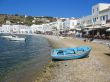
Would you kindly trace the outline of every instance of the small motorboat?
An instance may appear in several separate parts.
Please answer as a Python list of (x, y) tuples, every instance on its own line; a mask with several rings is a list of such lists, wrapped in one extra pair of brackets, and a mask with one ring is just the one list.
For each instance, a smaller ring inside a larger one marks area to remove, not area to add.
[(13, 37), (9, 38), (9, 40), (14, 41), (24, 41), (26, 39), (21, 37), (15, 36), (11, 36)]
[(6, 35), (4, 36), (0, 36), (5, 39), (9, 39), (13, 37), (10, 35)]
[(52, 59), (63, 60), (75, 59), (87, 57), (89, 54), (92, 48), (88, 46), (79, 46), (81, 47), (69, 48), (65, 48), (53, 49), (51, 53)]

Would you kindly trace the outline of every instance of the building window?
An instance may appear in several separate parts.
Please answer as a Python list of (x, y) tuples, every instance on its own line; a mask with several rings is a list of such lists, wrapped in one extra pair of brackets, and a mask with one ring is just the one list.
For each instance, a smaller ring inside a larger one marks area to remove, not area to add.
[(74, 26), (74, 22), (73, 21), (72, 26)]
[(104, 16), (106, 17), (106, 20), (108, 20), (108, 15)]
[(96, 22), (96, 18), (93, 18), (93, 22)]
[(100, 16), (100, 20), (102, 21), (102, 16)]
[(103, 16), (103, 20), (105, 20), (105, 16)]
[(101, 19), (101, 21), (108, 20), (108, 15), (105, 15), (100, 17)]
[(80, 25), (80, 23), (77, 23), (77, 25)]
[(95, 17), (95, 21), (96, 23), (96, 19)]
[(98, 17), (97, 18), (98, 20)]
[(99, 10), (97, 7), (97, 12)]
[(94, 10), (93, 8), (93, 12), (94, 14)]

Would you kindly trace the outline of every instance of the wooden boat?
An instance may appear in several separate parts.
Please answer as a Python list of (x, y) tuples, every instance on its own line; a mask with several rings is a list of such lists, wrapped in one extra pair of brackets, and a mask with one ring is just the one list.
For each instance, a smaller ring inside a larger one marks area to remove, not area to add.
[(62, 60), (66, 60), (73, 59), (83, 58), (89, 55), (90, 51), (91, 51), (91, 47), (87, 46), (79, 46), (81, 47), (69, 48), (65, 48), (53, 49), (51, 53), (52, 59)]

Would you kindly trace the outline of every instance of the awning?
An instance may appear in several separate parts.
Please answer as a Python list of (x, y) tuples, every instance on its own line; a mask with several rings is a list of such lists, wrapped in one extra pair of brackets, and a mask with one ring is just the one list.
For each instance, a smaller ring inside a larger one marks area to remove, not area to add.
[(103, 28), (107, 29), (107, 27), (98, 25), (95, 26), (85, 27), (85, 29), (93, 29), (91, 30), (100, 29), (105, 29)]
[(84, 30), (84, 32), (88, 32), (93, 30), (91, 29), (87, 29), (89, 30)]
[(93, 29), (102, 28), (104, 27), (98, 26), (92, 26), (88, 27), (84, 27), (86, 28), (90, 29), (88, 28)]
[(80, 31), (82, 29), (80, 28), (75, 28), (75, 29)]
[(105, 23), (104, 27), (110, 27), (110, 23), (106, 24)]

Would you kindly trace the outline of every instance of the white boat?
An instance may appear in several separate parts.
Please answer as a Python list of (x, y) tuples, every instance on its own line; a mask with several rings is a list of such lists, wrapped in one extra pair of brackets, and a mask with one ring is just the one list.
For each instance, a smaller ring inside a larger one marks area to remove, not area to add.
[(14, 41), (24, 41), (25, 39), (26, 38), (22, 38), (17, 36), (11, 36), (13, 37), (9, 38), (9, 40)]
[(1, 36), (2, 38), (9, 39), (13, 37), (11, 35), (7, 35), (5, 36)]

